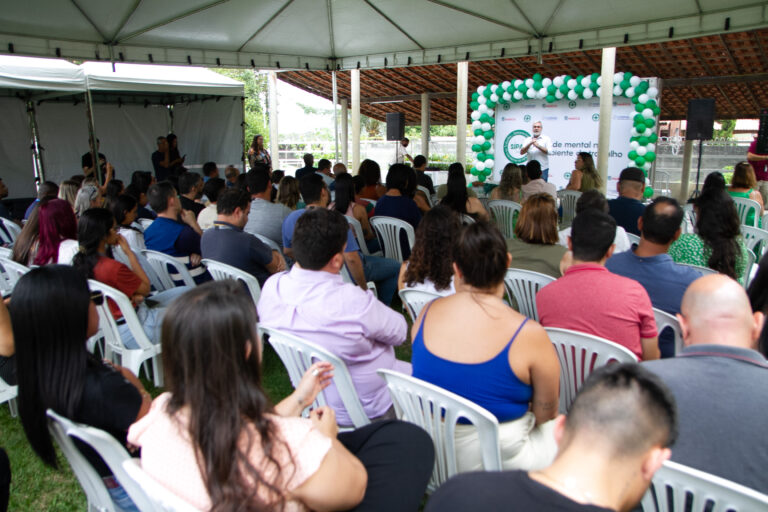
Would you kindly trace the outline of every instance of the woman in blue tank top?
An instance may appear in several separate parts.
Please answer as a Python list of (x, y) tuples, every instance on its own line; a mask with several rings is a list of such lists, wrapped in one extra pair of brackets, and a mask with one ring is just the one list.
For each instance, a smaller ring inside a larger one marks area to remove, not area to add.
[[(479, 222), (464, 228), (453, 250), (453, 264), (456, 293), (434, 301), (424, 309), (412, 328), (413, 350), (412, 361), (414, 377), (430, 382), (470, 400), (494, 414), (500, 423), (500, 445), (504, 469), (535, 469), (548, 466), (555, 454), (556, 446), (552, 433), (552, 422), (558, 412), (559, 364), (555, 350), (544, 330), (538, 323), (519, 314), (504, 303), (504, 277), (511, 258), (507, 252), (504, 238), (495, 226), (484, 222)], [(456, 433), (457, 462), (460, 472), (481, 469), (480, 452), (474, 428), (469, 425), (458, 425)]]

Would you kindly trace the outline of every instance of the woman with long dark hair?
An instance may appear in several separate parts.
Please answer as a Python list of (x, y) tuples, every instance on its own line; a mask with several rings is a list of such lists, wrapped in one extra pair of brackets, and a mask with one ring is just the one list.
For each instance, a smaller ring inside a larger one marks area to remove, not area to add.
[(264, 147), (264, 139), (263, 135), (259, 134), (254, 136), (248, 152), (249, 168), (253, 168), (256, 164), (263, 164), (269, 167), (270, 171), (272, 167), (271, 157), (268, 151)]
[[(557, 414), (560, 368), (555, 350), (542, 326), (510, 308), (504, 301), (504, 278), (510, 259), (503, 236), (494, 225), (480, 221), (464, 228), (453, 247), (452, 256), (456, 293), (436, 300), (422, 310), (411, 331), (413, 342), (413, 375), (458, 394), (485, 408), (498, 419), (501, 455), (504, 468), (530, 470), (548, 466), (555, 454), (556, 445), (552, 436), (553, 420)], [(459, 471), (477, 470), (481, 468), (481, 453), (475, 428), (458, 424), (455, 435)]]
[(747, 249), (741, 236), (739, 216), (733, 201), (724, 189), (711, 188), (700, 195), (694, 202), (696, 221), (695, 233), (682, 234), (670, 247), (668, 252), (675, 262), (698, 265), (710, 268), (742, 282), (746, 277)]
[(409, 260), (402, 264), (398, 280), (398, 290), (405, 289), (416, 289), (442, 294), (454, 293), (453, 273), (452, 262), (450, 254), (458, 238), (461, 228), (460, 217), (450, 208), (443, 205), (438, 205), (425, 214), (415, 233), (415, 242)]
[(368, 199), (376, 201), (386, 193), (388, 188), (381, 185), (381, 170), (378, 163), (370, 159), (366, 159), (361, 162), (358, 173), (364, 179), (364, 187), (359, 191), (359, 196), (364, 199)]
[(110, 211), (113, 215), (118, 227), (118, 233), (127, 241), (129, 246), (134, 252), (139, 253), (147, 248), (144, 241), (143, 231), (135, 222), (138, 210), (138, 201), (132, 196), (125, 194), (120, 195), (112, 202)]
[(590, 190), (598, 189), (600, 184), (600, 177), (596, 169), (592, 155), (586, 152), (579, 152), (574, 163), (575, 168), (571, 173), (570, 181), (566, 187), (567, 190), (573, 190), (583, 192)]
[(488, 221), (490, 217), (480, 201), (475, 197), (470, 197), (467, 191), (467, 184), (463, 166), (458, 162), (450, 165), (448, 172), (447, 192), (440, 203), (448, 206), (458, 213), (469, 215), (476, 219)]
[[(95, 302), (101, 303), (103, 296), (91, 293), (84, 277), (70, 266), (51, 265), (33, 269), (21, 278), (14, 289), (13, 300), (9, 307), (15, 341), (19, 413), (26, 436), (35, 452), (46, 465), (58, 467), (56, 452), (48, 430), (46, 412), (49, 408), (73, 421), (86, 424), (106, 431), (125, 445), (128, 426), (148, 412), (151, 398), (137, 378), (128, 370), (105, 363), (86, 350), (86, 339), (97, 332), (99, 323)], [(88, 447), (81, 447), (81, 451), (104, 480), (109, 493), (119, 510), (137, 510), (98, 455)]]
[(77, 220), (71, 207), (67, 201), (59, 199), (51, 199), (45, 202), (41, 202), (38, 208), (38, 242), (33, 261), (34, 265), (44, 265), (52, 263), (71, 264), (73, 255), (78, 251), (77, 236)]
[[(34, 264), (34, 259), (36, 255), (39, 235), (39, 213), (40, 209), (39, 206), (32, 210), (12, 248), (12, 260), (23, 265), (28, 266)], [(39, 204), (41, 205), (50, 199), (44, 197)]]
[(344, 215), (355, 218), (361, 225), (366, 244), (369, 252), (374, 253), (380, 251), (380, 246), (376, 235), (370, 225), (365, 208), (355, 202), (355, 188), (352, 176), (346, 172), (337, 176), (335, 183), (335, 200), (329, 205), (329, 209), (334, 209)]
[(397, 421), (380, 421), (338, 436), (334, 411), (326, 406), (312, 410), (308, 419), (298, 416), (330, 382), (333, 368), (328, 362), (316, 362), (308, 369), (292, 394), (273, 407), (261, 387), (261, 344), (256, 332), (256, 311), (253, 303), (236, 282), (218, 281), (198, 286), (172, 305), (163, 324), (163, 360), (167, 392), (156, 399), (149, 414), (130, 428), (129, 442), (141, 447), (142, 467), (157, 481), (199, 509), (221, 511), (252, 510), (372, 510), (417, 510), (432, 467), (432, 445), (425, 433), (417, 427)]

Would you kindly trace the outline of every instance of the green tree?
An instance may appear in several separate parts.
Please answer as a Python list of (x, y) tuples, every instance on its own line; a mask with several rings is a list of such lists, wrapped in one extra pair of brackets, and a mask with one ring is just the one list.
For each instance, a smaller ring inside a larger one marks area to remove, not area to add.
[(244, 103), (245, 138), (245, 149), (249, 147), (255, 135), (263, 135), (265, 147), (269, 141), (269, 134), (265, 104), (267, 100), (268, 88), (267, 76), (259, 74), (249, 69), (221, 69), (211, 68), (216, 72), (243, 83), (245, 96)]
[(716, 121), (721, 125), (721, 130), (714, 130), (714, 137), (717, 138), (729, 140), (732, 138), (736, 123), (736, 119), (730, 119), (726, 120), (720, 120)]

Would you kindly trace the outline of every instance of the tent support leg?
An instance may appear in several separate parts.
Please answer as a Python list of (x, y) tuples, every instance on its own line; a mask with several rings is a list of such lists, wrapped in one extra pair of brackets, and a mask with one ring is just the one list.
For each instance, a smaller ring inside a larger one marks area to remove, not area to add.
[(430, 98), (429, 93), (421, 93), (421, 154), (428, 159), (429, 155), (430, 125)]
[(466, 167), (467, 112), (468, 102), (468, 71), (469, 61), (457, 62), (457, 120), (456, 125), (457, 129), (456, 142), (457, 146), (456, 149), (457, 161)]
[(270, 150), (272, 157), (272, 169), (280, 169), (279, 158), (278, 123), (278, 110), (277, 87), (276, 71), (268, 71), (268, 81), (269, 85), (268, 90), (269, 129), (270, 131)]
[(27, 103), (27, 109), (31, 140), (30, 148), (32, 152), (33, 156), (36, 189), (45, 179), (45, 173), (43, 157), (41, 152), (42, 148), (40, 144), (40, 138), (36, 118), (36, 109), (33, 101), (29, 100)]
[(360, 116), (360, 69), (350, 69), (351, 94), (352, 114), (352, 173), (357, 174), (360, 163), (360, 125), (361, 121)]
[(605, 195), (607, 191), (608, 163), (610, 148), (610, 132), (613, 102), (613, 78), (615, 70), (615, 65), (616, 47), (602, 48), (601, 86), (602, 84), (599, 117), (598, 154), (597, 169), (600, 176), (600, 191)]
[(341, 103), (341, 160), (344, 165), (348, 167), (348, 108), (349, 102), (347, 98), (342, 98)]
[(333, 113), (334, 130), (335, 150), (335, 162), (339, 162), (339, 149), (338, 118), (338, 96), (337, 85), (336, 72), (335, 69), (332, 73), (332, 91)]
[(97, 139), (95, 133), (95, 124), (94, 120), (92, 98), (89, 88), (85, 93), (86, 113), (88, 121), (89, 139), (90, 147), (91, 149), (92, 161), (99, 185), (103, 184), (103, 177), (101, 172), (101, 168), (98, 156), (97, 143)]

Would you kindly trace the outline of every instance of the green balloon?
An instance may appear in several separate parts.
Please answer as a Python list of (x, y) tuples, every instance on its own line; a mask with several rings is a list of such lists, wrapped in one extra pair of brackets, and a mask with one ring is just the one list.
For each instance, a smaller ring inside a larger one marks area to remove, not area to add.
[(543, 86), (542, 82), (540, 81), (534, 81), (532, 88), (537, 91), (540, 90)]
[(625, 72), (624, 75), (624, 80), (629, 81), (632, 77), (633, 76), (631, 72)]
[(652, 133), (648, 138), (651, 143), (656, 143), (658, 139), (658, 135), (656, 133)]
[(647, 129), (648, 128), (644, 125), (646, 124), (637, 124), (639, 125), (635, 125), (635, 128), (640, 135), (644, 134)]
[(658, 106), (656, 100), (652, 99), (650, 99), (646, 102), (645, 107), (646, 108), (651, 108), (651, 109), (656, 106)]
[(489, 123), (492, 127), (495, 123), (495, 118), (489, 116), (488, 124)]
[(641, 94), (646, 92), (647, 91), (649, 87), (649, 83), (646, 81), (642, 81), (635, 89)]
[(649, 198), (653, 196), (654, 190), (652, 187), (648, 186), (647, 186), (644, 191), (644, 198), (648, 199)]
[(565, 82), (564, 84), (560, 86), (559, 91), (566, 96), (569, 90), (568, 86)]
[(492, 93), (492, 92), (489, 87), (483, 91), (483, 95), (487, 98), (491, 98), (490, 97)]
[(480, 117), (479, 121), (480, 120), (483, 123), (488, 122), (490, 118), (490, 117), (487, 113), (483, 113)]
[(639, 113), (643, 111), (644, 109), (644, 105), (638, 103), (638, 104), (635, 105), (635, 111)]
[(592, 90), (593, 93), (596, 92), (599, 87), (599, 85), (597, 82), (593, 82), (589, 85), (589, 89)]
[(486, 105), (487, 107), (492, 109), (493, 108), (496, 106), (496, 103), (492, 101), (488, 100), (486, 103)]
[(540, 73), (535, 73), (532, 78), (533, 78), (534, 81), (542, 81), (543, 77)]
[(557, 87), (553, 84), (549, 84), (551, 85), (547, 86), (547, 91), (549, 95), (553, 95), (556, 93), (557, 89)]
[(486, 159), (486, 154), (482, 152), (481, 152), (477, 154), (477, 160), (484, 162)]
[(483, 182), (486, 180), (486, 176), (485, 174), (481, 174), (477, 176), (478, 181)]
[(600, 74), (595, 72), (590, 75), (591, 80), (595, 83), (598, 83), (600, 76)]
[(555, 96), (550, 94), (545, 97), (546, 102), (551, 103), (555, 102), (557, 99)]
[(470, 171), (470, 174), (474, 176), (477, 176), (479, 172), (477, 168), (473, 167), (472, 167)]
[(475, 137), (476, 136), (482, 135), (484, 133), (482, 129), (480, 128), (477, 129), (475, 129), (473, 133), (474, 133)]
[(649, 142), (649, 140), (650, 138), (646, 136), (643, 136), (638, 138), (638, 143), (642, 146), (646, 146)]
[(577, 83), (580, 85), (584, 77), (584, 75), (578, 75), (576, 78)]
[(471, 147), (472, 151), (476, 153), (482, 150), (481, 145), (475, 144), (474, 143)]
[(471, 96), (471, 98), (474, 102), (475, 101), (479, 98), (479, 93), (477, 92), (473, 92)]
[(645, 119), (644, 124), (649, 128), (653, 128), (653, 127), (655, 124), (655, 120), (652, 118), (647, 118), (649, 119)]
[(470, 106), (472, 109), (473, 110), (477, 110), (479, 107), (479, 103), (475, 101), (471, 101), (473, 102), (470, 102)]
[(490, 154), (486, 154), (485, 157), (484, 161), (490, 160), (494, 160), (495, 159), (494, 155)]
[(579, 84), (574, 87), (574, 91), (575, 91), (577, 95), (581, 96), (582, 95), (584, 91), (584, 87), (580, 84)]
[(661, 115), (660, 114), (660, 108), (658, 106), (654, 106), (653, 108), (652, 106), (652, 110), (655, 116)]
[(645, 119), (643, 115), (638, 113), (633, 118), (634, 124), (643, 123), (644, 123)]
[(631, 88), (631, 82), (630, 84), (629, 80), (624, 80), (622, 81), (621, 81), (619, 85), (620, 85), (623, 91), (626, 91), (630, 86)]
[(628, 158), (633, 161), (636, 159), (638, 155), (636, 151), (635, 150), (631, 150), (628, 154)]
[(569, 76), (571, 75), (566, 75), (563, 79), (565, 84), (567, 84), (567, 82), (571, 80), (573, 77)]
[(631, 100), (636, 106), (639, 102), (639, 95), (637, 94), (635, 94), (631, 99)]
[(651, 162), (653, 162), (656, 158), (656, 156), (655, 152), (649, 151), (648, 151), (644, 157), (646, 161)]
[(484, 134), (483, 134), (486, 139), (492, 139), (494, 135), (494, 132), (491, 130), (484, 132)]
[(517, 88), (518, 91), (524, 94), (527, 90), (527, 85), (526, 87), (525, 83), (521, 83)]
[(483, 171), (486, 177), (491, 175), (493, 173), (493, 169), (486, 167)]
[(634, 161), (638, 167), (642, 167), (645, 163), (645, 160), (643, 156), (638, 156)]
[(482, 150), (486, 150), (490, 149), (491, 145), (490, 142), (486, 141), (487, 142), (484, 142), (480, 145)]

